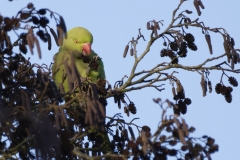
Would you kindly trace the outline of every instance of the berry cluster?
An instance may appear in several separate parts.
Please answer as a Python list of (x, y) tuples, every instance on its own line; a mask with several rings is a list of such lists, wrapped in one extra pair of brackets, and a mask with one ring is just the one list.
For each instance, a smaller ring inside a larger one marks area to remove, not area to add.
[(174, 114), (179, 115), (181, 114), (179, 113), (186, 114), (187, 110), (187, 105), (190, 105), (191, 103), (191, 99), (187, 98), (185, 98), (185, 93), (183, 87), (179, 81), (176, 82), (177, 86), (177, 89), (174, 88), (176, 87), (172, 87), (173, 99), (176, 100), (176, 103), (173, 108)]
[(184, 39), (187, 43), (188, 48), (194, 51), (198, 50), (197, 49), (197, 47), (195, 43), (194, 44), (195, 39), (193, 35), (191, 33), (187, 33), (184, 37)]
[[(179, 57), (183, 58), (187, 56), (187, 51), (188, 53), (187, 47), (192, 50), (195, 51), (197, 50), (197, 47), (195, 43), (194, 44), (195, 39), (193, 35), (191, 33), (187, 33), (184, 37), (184, 41), (181, 41), (181, 42), (174, 40), (176, 41), (172, 42), (169, 43), (170, 49), (162, 49), (160, 53), (160, 56), (163, 57), (168, 57), (172, 60), (171, 63), (174, 64), (178, 64), (179, 60), (178, 59)], [(167, 42), (165, 40), (163, 44), (165, 46), (167, 46)]]
[(232, 97), (231, 93), (233, 90), (233, 88), (229, 86), (226, 87), (226, 86), (220, 83), (217, 83), (215, 87), (215, 90), (217, 94), (221, 94), (220, 93), (224, 96), (225, 96), (225, 100), (229, 103), (231, 103), (232, 99)]
[[(233, 102), (232, 101), (232, 96), (231, 91), (232, 93), (233, 89), (231, 86), (225, 86), (224, 84), (218, 83), (217, 83), (215, 87), (215, 90), (217, 94), (221, 94), (220, 93), (224, 96), (226, 101), (229, 103)], [(234, 87), (237, 87), (238, 85), (238, 84), (237, 80), (233, 77), (229, 77), (228, 79), (229, 83)]]

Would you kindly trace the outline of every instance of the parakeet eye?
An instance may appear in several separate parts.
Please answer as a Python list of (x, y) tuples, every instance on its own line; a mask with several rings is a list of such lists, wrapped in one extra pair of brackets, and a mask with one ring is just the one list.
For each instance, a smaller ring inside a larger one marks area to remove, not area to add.
[(76, 39), (75, 41), (76, 45), (78, 42)]

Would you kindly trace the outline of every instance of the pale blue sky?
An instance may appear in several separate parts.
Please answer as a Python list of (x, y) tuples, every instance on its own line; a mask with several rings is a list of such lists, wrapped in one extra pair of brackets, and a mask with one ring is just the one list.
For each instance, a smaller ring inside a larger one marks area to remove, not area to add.
[[(106, 0), (98, 1), (90, 0), (86, 1), (80, 0), (70, 0), (66, 1), (52, 0), (44, 0), (40, 1), (32, 1), (37, 9), (44, 8), (48, 8), (62, 15), (66, 21), (68, 30), (79, 25), (90, 30), (94, 37), (92, 49), (101, 56), (104, 62), (107, 79), (113, 86), (115, 81), (120, 80), (124, 75), (128, 75), (134, 60), (133, 57), (122, 58), (123, 51), (125, 46), (132, 37), (136, 37), (138, 33), (138, 28), (141, 28), (146, 40), (149, 40), (149, 36), (150, 32), (146, 30), (146, 22), (150, 20), (164, 20), (163, 30), (169, 24), (172, 12), (177, 6), (180, 0), (168, 0), (164, 1), (150, 0), (126, 0), (116, 1)], [(180, 79), (185, 90), (186, 96), (192, 99), (192, 103), (188, 108), (187, 114), (182, 116), (190, 126), (195, 126), (197, 130), (192, 136), (199, 137), (206, 134), (215, 138), (216, 143), (220, 145), (219, 152), (214, 154), (213, 159), (221, 160), (230, 159), (236, 159), (239, 155), (239, 137), (240, 108), (239, 103), (240, 87), (234, 88), (232, 104), (227, 103), (222, 95), (217, 95), (214, 90), (215, 84), (219, 82), (221, 76), (221, 72), (211, 72), (209, 77), (213, 85), (213, 93), (209, 94), (203, 98), (201, 88), (199, 84), (201, 78), (199, 73), (187, 72), (180, 70), (175, 70), (180, 73), (175, 75)], [(240, 2), (236, 0), (223, 1), (225, 0), (213, 1), (202, 0), (205, 6), (199, 21), (204, 21), (205, 26), (214, 27), (224, 27), (232, 37), (234, 37), (236, 43), (235, 48), (240, 48), (240, 44), (239, 27), (240, 23), (239, 14)], [(154, 133), (160, 119), (161, 111), (160, 107), (153, 102), (152, 98), (161, 97), (163, 100), (167, 98), (172, 100), (171, 86), (168, 81), (165, 84), (165, 89), (161, 93), (152, 88), (145, 89), (128, 93), (129, 98), (137, 105), (137, 115), (130, 115), (129, 121), (135, 117), (140, 117), (140, 120), (134, 121), (139, 125), (149, 125)], [(222, 36), (210, 32), (213, 46), (213, 55), (209, 54), (208, 48), (200, 29), (188, 29), (194, 34), (198, 48), (198, 52), (188, 52), (188, 57), (184, 59), (180, 59), (180, 64), (189, 65), (199, 64), (207, 58), (219, 55), (224, 53)], [(160, 51), (163, 47), (162, 40), (158, 40), (153, 45), (150, 52), (145, 59), (140, 65), (137, 70), (150, 69), (158, 63), (169, 60), (159, 56)], [(6, 0), (2, 0), (0, 7), (0, 13), (4, 16), (12, 16), (16, 15), (16, 11), (26, 6), (29, 0), (16, 0), (10, 3)], [(47, 44), (41, 44), (43, 55), (42, 61), (38, 59), (37, 54), (33, 56), (28, 54), (32, 62), (50, 64), (53, 56), (59, 49), (54, 45), (51, 51), (47, 51)], [(182, 6), (180, 11), (187, 9), (195, 12), (188, 16), (193, 19), (198, 18), (193, 4), (193, 0), (188, 0)], [(123, 111), (118, 109), (117, 105), (113, 104), (113, 99), (108, 99), (107, 115), (110, 116)], [(146, 42), (140, 41), (137, 47), (138, 54), (141, 54), (147, 44)], [(233, 76), (240, 82), (240, 74)], [(229, 85), (226, 76), (223, 84)], [(222, 58), (219, 63), (226, 60)], [(240, 68), (238, 64), (236, 68)], [(169, 114), (173, 112), (169, 110)], [(55, 26), (55, 24), (50, 25)]]

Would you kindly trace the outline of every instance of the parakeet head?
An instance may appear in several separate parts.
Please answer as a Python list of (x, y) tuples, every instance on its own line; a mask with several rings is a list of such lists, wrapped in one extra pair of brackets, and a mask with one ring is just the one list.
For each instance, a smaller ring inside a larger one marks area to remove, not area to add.
[(93, 37), (91, 33), (86, 29), (82, 27), (77, 27), (68, 31), (68, 35), (67, 39), (64, 39), (63, 46), (65, 49), (71, 51), (76, 50), (83, 54), (85, 56), (89, 56), (91, 53), (91, 45), (93, 41)]

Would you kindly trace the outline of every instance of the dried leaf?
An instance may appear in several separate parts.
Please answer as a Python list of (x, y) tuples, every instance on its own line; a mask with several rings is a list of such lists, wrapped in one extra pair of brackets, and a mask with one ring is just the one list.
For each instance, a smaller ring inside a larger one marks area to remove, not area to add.
[(211, 39), (209, 34), (205, 34), (205, 38), (207, 42), (210, 53), (211, 54), (213, 54), (212, 48)]
[(126, 45), (123, 56), (123, 58), (125, 58), (129, 49), (129, 45)]
[(52, 35), (53, 36), (57, 46), (59, 46), (58, 41), (58, 37), (54, 30), (51, 28), (50, 27), (50, 31)]
[(193, 2), (195, 7), (197, 11), (199, 16), (201, 16), (201, 12), (199, 6), (199, 4), (197, 0), (193, 0), (195, 1)]

